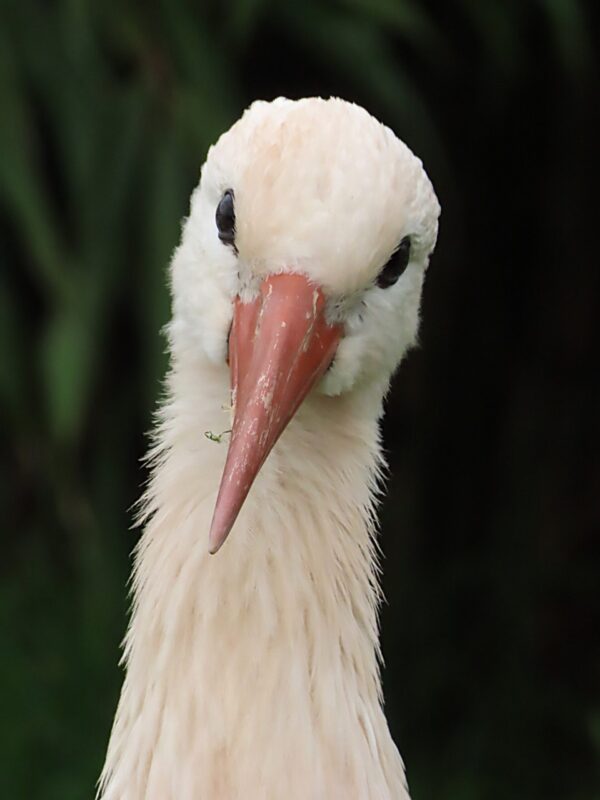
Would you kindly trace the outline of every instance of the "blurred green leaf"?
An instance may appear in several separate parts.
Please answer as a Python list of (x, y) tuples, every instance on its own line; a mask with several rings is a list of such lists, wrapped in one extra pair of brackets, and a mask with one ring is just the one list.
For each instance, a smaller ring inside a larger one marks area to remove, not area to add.
[(271, 0), (235, 0), (231, 4), (231, 10), (228, 14), (228, 37), (235, 41), (239, 47), (243, 47), (246, 42), (257, 32), (258, 25), (262, 22), (269, 11), (269, 6), (273, 4)]
[(0, 403), (9, 420), (14, 424), (32, 410), (29, 403), (24, 404), (24, 399), (28, 395), (26, 376), (28, 355), (22, 333), (25, 326), (23, 320), (19, 314), (15, 297), (9, 291), (4, 272), (6, 265), (2, 265), (2, 272), (0, 272)]
[(183, 181), (182, 176), (185, 171), (182, 167), (179, 143), (173, 131), (161, 132), (161, 138), (152, 142), (152, 156), (147, 173), (144, 177), (145, 185), (144, 220), (143, 229), (139, 232), (140, 250), (138, 267), (135, 271), (137, 283), (145, 285), (144, 300), (138, 307), (140, 327), (146, 334), (147, 338), (145, 350), (144, 379), (145, 388), (144, 395), (149, 403), (156, 395), (166, 370), (166, 342), (161, 330), (169, 319), (170, 300), (168, 292), (168, 264), (179, 235), (182, 219), (187, 212), (189, 203), (190, 181)]
[(364, 24), (358, 19), (332, 13), (316, 3), (308, 3), (301, 8), (292, 4), (286, 9), (295, 34), (327, 65), (334, 64), (341, 73), (351, 77), (356, 86), (369, 95), (384, 108), (399, 135), (410, 143), (419, 140), (421, 152), (434, 154), (443, 161), (443, 147), (428, 109), (406, 70), (392, 58), (387, 42), (377, 28)]
[(483, 3), (478, 0), (459, 0), (461, 6), (479, 38), (480, 46), (486, 54), (486, 59), (482, 60), (484, 68), (489, 66), (489, 72), (498, 72), (503, 78), (516, 76), (524, 57), (522, 37), (518, 33), (522, 28), (522, 19), (526, 11), (526, 6), (518, 0), (487, 0)]
[(447, 61), (449, 57), (448, 47), (441, 32), (436, 25), (431, 14), (420, 4), (411, 0), (343, 0), (343, 5), (353, 10), (360, 11), (366, 19), (377, 23), (385, 33), (392, 32), (400, 34), (418, 51), (438, 61), (443, 59)]
[(67, 257), (58, 233), (55, 219), (50, 212), (50, 205), (44, 191), (41, 175), (33, 124), (28, 112), (26, 97), (8, 40), (0, 27), (0, 108), (2, 112), (2, 123), (0, 127), (0, 200), (9, 211), (10, 219), (21, 239), (24, 250), (28, 255), (36, 277), (43, 287), (57, 296), (65, 297), (70, 291)]
[(84, 308), (73, 305), (58, 310), (50, 321), (41, 348), (41, 362), (44, 381), (49, 425), (53, 437), (57, 442), (71, 444), (81, 429), (88, 401), (94, 361), (92, 354), (93, 349), (92, 332)]
[(574, 75), (579, 75), (585, 72), (592, 66), (592, 46), (589, 33), (592, 23), (587, 17), (584, 5), (578, 0), (538, 0), (545, 12), (552, 30), (558, 51), (567, 70)]

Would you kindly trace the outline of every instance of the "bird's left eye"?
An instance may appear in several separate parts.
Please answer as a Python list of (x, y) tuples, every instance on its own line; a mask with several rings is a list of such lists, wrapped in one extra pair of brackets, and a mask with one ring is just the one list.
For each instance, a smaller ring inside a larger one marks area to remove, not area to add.
[(377, 277), (377, 285), (381, 288), (387, 288), (396, 283), (407, 267), (410, 258), (411, 242), (410, 236), (406, 236), (401, 241), (398, 247), (394, 252), (389, 260)]
[(228, 188), (224, 193), (217, 207), (215, 217), (219, 238), (223, 243), (233, 245), (235, 237), (235, 221), (234, 198), (233, 191)]

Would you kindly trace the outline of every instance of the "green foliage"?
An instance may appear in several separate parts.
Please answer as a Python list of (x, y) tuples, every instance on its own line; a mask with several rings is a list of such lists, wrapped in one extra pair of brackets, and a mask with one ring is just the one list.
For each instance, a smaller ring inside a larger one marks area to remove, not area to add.
[[(4, 642), (0, 673), (5, 701), (0, 741), (6, 764), (0, 775), (0, 797), (57, 800), (91, 797), (102, 759), (120, 682), (116, 661), (125, 619), (128, 554), (134, 543), (127, 510), (137, 497), (141, 476), (137, 465), (166, 364), (160, 330), (168, 318), (166, 267), (208, 147), (239, 114), (261, 81), (247, 76), (266, 35), (285, 38), (312, 74), (322, 73), (332, 91), (362, 96), (442, 173), (454, 168), (439, 134), (432, 101), (418, 83), (419, 70), (436, 76), (456, 69), (457, 54), (438, 14), (417, 0), (281, 0), (232, 0), (227, 5), (166, 0), (155, 4), (4, 0), (0, 9), (0, 200), (3, 240), (0, 285), (0, 414), (12, 439), (0, 499), (7, 512), (8, 558), (0, 585), (0, 611)], [(501, 93), (528, 68), (522, 33), (525, 18), (535, 6), (552, 39), (554, 58), (575, 81), (585, 75), (591, 60), (583, 3), (542, 0), (536, 2), (459, 0), (446, 4), (457, 25), (469, 30), (481, 50), (480, 101)], [(476, 773), (431, 777), (414, 759), (415, 799), (434, 796), (468, 800), (486, 795)], [(590, 715), (590, 734), (598, 748), (598, 709)], [(289, 93), (284, 82), (269, 76), (278, 93)]]

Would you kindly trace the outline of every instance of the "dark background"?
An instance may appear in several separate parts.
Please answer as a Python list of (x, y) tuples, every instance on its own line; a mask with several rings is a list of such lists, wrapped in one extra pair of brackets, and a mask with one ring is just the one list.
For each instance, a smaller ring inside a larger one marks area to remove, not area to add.
[(402, 0), (161, 2), (149, 4), (3, 0), (0, 10), (0, 406), (3, 453), (1, 493), (3, 539), (0, 580), (1, 658), (0, 797), (50, 800), (92, 798), (122, 678), (117, 663), (126, 621), (129, 554), (137, 538), (129, 511), (145, 476), (140, 461), (166, 362), (160, 328), (169, 316), (164, 272), (208, 147), (253, 98), (336, 94), (359, 102), (392, 127), (423, 159), (443, 205), (440, 239), (426, 282), (420, 349), (412, 352), (396, 378), (383, 431), (393, 475), (382, 511), (386, 598), (382, 617), (387, 713), (405, 761), (414, 799), (595, 800), (600, 796), (600, 491), (598, 359), (600, 296), (598, 190), (591, 174), (598, 146), (592, 5), (570, 0), (449, 0), (442, 4)]

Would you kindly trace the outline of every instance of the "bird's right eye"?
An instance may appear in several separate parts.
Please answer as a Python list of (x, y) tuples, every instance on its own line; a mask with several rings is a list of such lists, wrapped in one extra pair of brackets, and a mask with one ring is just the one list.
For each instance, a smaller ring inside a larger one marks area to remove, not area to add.
[(233, 191), (228, 188), (224, 193), (217, 207), (215, 217), (219, 238), (224, 244), (234, 245), (235, 233), (235, 221), (234, 198)]
[(402, 240), (393, 254), (378, 276), (376, 282), (380, 288), (388, 288), (396, 283), (405, 270), (410, 260), (411, 242), (410, 236), (405, 236)]

